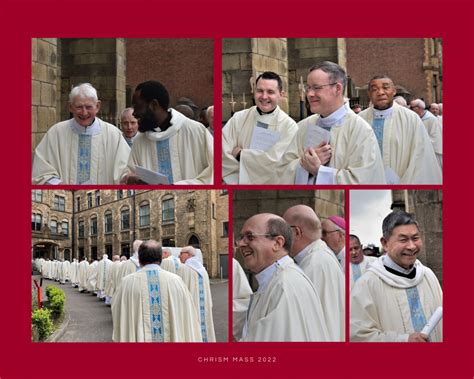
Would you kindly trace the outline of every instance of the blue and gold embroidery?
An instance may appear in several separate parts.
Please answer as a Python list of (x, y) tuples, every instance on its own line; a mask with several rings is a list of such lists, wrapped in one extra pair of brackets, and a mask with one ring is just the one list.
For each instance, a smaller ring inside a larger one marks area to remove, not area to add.
[(160, 294), (160, 290), (158, 278), (158, 270), (147, 271), (148, 286), (149, 294), (150, 314), (151, 328), (152, 342), (164, 342), (164, 336), (163, 321), (161, 299)]
[(170, 184), (174, 183), (173, 182), (173, 176), (171, 162), (170, 154), (169, 139), (165, 139), (167, 140), (157, 141), (157, 148), (158, 168), (158, 172), (162, 174), (167, 176)]
[(206, 323), (205, 304), (205, 298), (204, 285), (202, 276), (198, 273), (199, 291), (199, 309), (200, 313), (201, 331), (203, 342), (208, 342)]
[(420, 332), (427, 323), (426, 319), (421, 303), (418, 291), (416, 285), (415, 287), (407, 288), (406, 291), (411, 317), (413, 327), (415, 332)]
[(78, 153), (77, 174), (76, 183), (79, 184), (89, 181), (90, 177), (91, 161), (91, 154), (92, 136), (90, 135), (80, 134), (78, 142)]

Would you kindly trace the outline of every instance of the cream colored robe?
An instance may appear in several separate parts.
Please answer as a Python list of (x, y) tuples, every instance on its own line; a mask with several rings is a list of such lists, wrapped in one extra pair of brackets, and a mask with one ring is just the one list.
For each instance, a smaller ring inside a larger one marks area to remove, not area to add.
[[(418, 115), (412, 111), (395, 103), (394, 103), (392, 116), (387, 118), (384, 123), (383, 146), (383, 161), (384, 167), (390, 167), (400, 178), (400, 184), (442, 184), (442, 178), (441, 170), (435, 156), (427, 131)], [(373, 107), (370, 107), (359, 113), (359, 116), (365, 119), (371, 126), (373, 122)]]
[(249, 304), (250, 298), (253, 293), (244, 271), (238, 261), (233, 258), (233, 284), (232, 288), (233, 292), (232, 304), (233, 320), (233, 339), (238, 341), (242, 336), (242, 331), (244, 326)]
[(319, 297), (311, 281), (292, 260), (288, 259), (277, 268), (270, 281), (263, 291), (259, 290), (253, 294), (250, 304), (247, 321), (247, 334), (240, 340), (245, 342), (256, 341), (268, 342), (317, 341), (330, 341)]
[(180, 259), (174, 256), (170, 256), (164, 259), (163, 259), (160, 265), (161, 268), (169, 272), (176, 274), (178, 273), (178, 270), (181, 265)]
[(330, 341), (345, 341), (345, 278), (337, 259), (325, 242), (319, 239), (311, 244), (310, 250), (298, 264), (311, 281), (316, 289), (320, 299)]
[(213, 184), (213, 137), (203, 125), (186, 117), (173, 109), (171, 109), (172, 116), (171, 121), (172, 126), (163, 132), (151, 132), (141, 133), (134, 141), (128, 164), (128, 167), (131, 172), (135, 172), (135, 166), (138, 165), (155, 172), (159, 171), (157, 149), (157, 141), (169, 140), (170, 157), (173, 179), (174, 184)]
[(82, 291), (87, 289), (87, 275), (89, 264), (90, 263), (86, 260), (82, 260), (79, 264), (78, 281), (79, 286), (78, 287), (78, 291)]
[[(192, 267), (187, 264), (182, 264), (178, 270), (178, 274), (183, 280), (190, 292), (193, 300), (201, 328), (201, 334), (203, 338), (203, 342), (216, 342), (213, 319), (212, 308), (212, 298), (208, 274), (205, 270), (203, 272), (199, 273)], [(200, 299), (200, 293), (201, 291), (199, 283), (199, 276), (201, 275), (203, 283), (202, 294), (204, 298)], [(204, 309), (200, 307), (204, 305)]]
[(90, 292), (95, 292), (97, 289), (97, 267), (98, 263), (99, 262), (95, 261), (88, 266), (87, 273), (87, 290)]
[(104, 255), (97, 265), (97, 284), (96, 288), (100, 291), (104, 291), (106, 286), (107, 280), (108, 275), (109, 277), (109, 269), (112, 262), (108, 257), (107, 255)]
[(113, 261), (111, 265), (109, 266), (109, 270), (106, 282), (105, 293), (106, 296), (112, 297), (115, 292), (117, 284), (117, 278), (120, 273), (122, 261)]
[(441, 121), (434, 115), (427, 110), (422, 118), (422, 121), (425, 126), (431, 142), (439, 164), (442, 169), (442, 157), (443, 153), (442, 144), (442, 130)]
[[(351, 110), (349, 110), (340, 124), (332, 127), (330, 133), (330, 143), (332, 150), (332, 155), (328, 166), (337, 170), (335, 180), (337, 184), (385, 184), (385, 179), (382, 161), (376, 138), (371, 127)], [(294, 184), (297, 169), (304, 154), (306, 134), (310, 125), (315, 125), (320, 115), (315, 114), (299, 122), (299, 130), (285, 152), (277, 167), (276, 174), (281, 184)]]
[(79, 280), (79, 264), (77, 260), (75, 259), (74, 258), (72, 264), (71, 262), (70, 271), (70, 276), (71, 284), (74, 286), (78, 284)]
[(143, 269), (124, 278), (113, 297), (111, 306), (113, 321), (113, 342), (201, 342), (200, 326), (190, 293), (179, 276), (160, 269), (158, 265), (147, 265)]
[[(273, 167), (280, 159), (287, 146), (291, 141), (298, 129), (296, 122), (285, 113), (278, 106), (272, 114), (268, 115), (259, 115), (256, 105), (252, 107), (235, 113), (233, 117), (227, 122), (222, 131), (222, 170), (223, 180), (228, 184), (271, 184), (274, 179)], [(266, 151), (249, 149), (252, 139), (252, 135), (258, 121), (268, 124), (268, 130), (280, 133), (280, 139), (275, 145)], [(240, 155), (240, 162), (233, 157), (232, 150), (239, 145), (242, 149)]]
[[(351, 292), (350, 319), (350, 335), (351, 341), (368, 342), (407, 342), (409, 334), (415, 332), (412, 322), (406, 289), (413, 287), (417, 288), (424, 315), (427, 322), (438, 306), (442, 306), (442, 290), (436, 277), (430, 269), (424, 266), (417, 260), (415, 263), (417, 272), (415, 278), (409, 279), (392, 274), (383, 267), (382, 257), (374, 261), (369, 269), (356, 283)], [(443, 338), (442, 325), (442, 319), (430, 336), (432, 342), (441, 342)]]
[[(33, 184), (45, 184), (54, 177), (59, 178), (63, 184), (76, 184), (78, 151), (79, 134), (71, 126), (75, 119), (71, 119), (56, 124), (51, 127), (35, 150), (33, 158), (33, 167), (32, 180)], [(100, 133), (92, 136), (90, 180), (91, 184), (118, 184), (127, 171), (127, 162), (129, 158), (130, 150), (119, 129), (113, 125), (96, 118), (101, 128)]]
[(59, 263), (59, 278), (60, 283), (65, 284), (66, 281), (70, 279), (70, 267), (71, 263), (69, 261), (65, 260), (65, 261)]
[[(359, 266), (361, 273), (361, 277), (367, 270), (373, 262), (377, 260), (377, 258), (376, 257), (368, 256), (364, 256), (362, 262), (357, 265)], [(350, 288), (351, 291), (355, 284), (354, 278), (353, 269), (354, 264), (351, 262), (349, 266)]]
[(139, 270), (140, 267), (138, 259), (138, 254), (132, 256), (125, 262), (121, 265), (120, 272), (117, 279), (117, 288), (120, 283), (122, 279), (126, 276)]

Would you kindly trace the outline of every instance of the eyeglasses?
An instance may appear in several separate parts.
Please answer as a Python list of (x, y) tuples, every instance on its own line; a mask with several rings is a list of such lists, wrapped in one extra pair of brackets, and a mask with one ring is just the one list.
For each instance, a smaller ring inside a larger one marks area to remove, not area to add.
[(335, 229), (337, 230), (328, 231), (322, 230), (322, 235), (325, 236), (328, 234), (335, 232), (339, 232), (341, 230), (339, 230)]
[(256, 237), (260, 236), (264, 236), (268, 238), (271, 237), (275, 237), (278, 235), (266, 233), (265, 234), (253, 233), (244, 233), (246, 234), (241, 234), (237, 236), (235, 240), (237, 244), (241, 242), (242, 241), (244, 241), (244, 243), (252, 242)]
[(317, 92), (321, 91), (324, 87), (328, 86), (332, 86), (338, 84), (337, 82), (333, 82), (335, 83), (331, 83), (322, 85), (305, 85), (304, 88), (307, 94), (310, 91)]

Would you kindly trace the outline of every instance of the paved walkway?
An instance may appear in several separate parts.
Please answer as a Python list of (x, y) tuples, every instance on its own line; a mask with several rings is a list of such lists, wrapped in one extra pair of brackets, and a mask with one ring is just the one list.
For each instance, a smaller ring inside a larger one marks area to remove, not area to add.
[[(51, 285), (57, 286), (65, 292), (66, 298), (66, 306), (65, 304), (66, 315), (64, 327), (53, 337), (53, 341), (58, 342), (112, 342), (112, 322), (111, 309), (105, 303), (89, 293), (80, 293), (77, 288), (73, 288), (70, 283), (62, 285), (53, 280), (43, 279), (43, 296), (45, 296), (46, 286)], [(216, 336), (218, 342), (228, 342), (228, 281), (211, 281), (211, 290), (213, 298), (213, 312)], [(32, 279), (39, 279), (35, 275)]]

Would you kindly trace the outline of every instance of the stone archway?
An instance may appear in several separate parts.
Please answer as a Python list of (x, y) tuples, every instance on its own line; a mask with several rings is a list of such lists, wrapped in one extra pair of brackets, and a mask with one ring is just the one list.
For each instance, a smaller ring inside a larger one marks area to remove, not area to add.
[(195, 234), (191, 234), (187, 240), (187, 245), (192, 246), (195, 248), (200, 248), (201, 246), (199, 237)]

